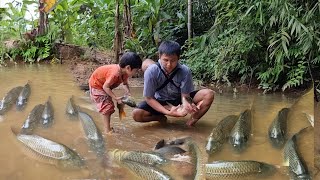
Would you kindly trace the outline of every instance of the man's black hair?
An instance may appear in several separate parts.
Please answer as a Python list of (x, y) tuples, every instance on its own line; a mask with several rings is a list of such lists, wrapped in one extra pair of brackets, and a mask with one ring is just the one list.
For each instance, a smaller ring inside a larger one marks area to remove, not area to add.
[(177, 42), (173, 41), (166, 40), (168, 41), (163, 41), (160, 45), (158, 49), (160, 56), (163, 54), (170, 55), (178, 55), (176, 56), (180, 57), (181, 51), (181, 47)]
[(132, 52), (127, 52), (125, 53), (124, 53), (120, 59), (120, 60), (119, 64), (121, 68), (123, 68), (127, 66), (128, 65), (129, 65), (131, 69), (140, 69), (142, 65), (142, 61), (141, 59), (136, 53)]

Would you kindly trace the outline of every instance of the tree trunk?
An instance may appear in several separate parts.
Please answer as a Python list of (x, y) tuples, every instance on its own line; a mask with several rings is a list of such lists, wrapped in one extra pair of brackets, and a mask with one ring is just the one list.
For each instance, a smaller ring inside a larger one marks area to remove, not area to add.
[(124, 22), (123, 21), (124, 25), (124, 37), (129, 38), (131, 38), (132, 28), (131, 10), (130, 4), (130, 0), (124, 0), (123, 3), (124, 3), (123, 6), (124, 4), (123, 12), (124, 10), (123, 14)]
[(192, 31), (192, 0), (188, 0), (188, 21), (187, 25), (188, 31), (188, 39), (189, 43), (190, 43), (192, 36), (193, 32)]
[(119, 28), (120, 30), (119, 26), (120, 24), (119, 20), (120, 22), (119, 15), (119, 0), (116, 0), (116, 6), (115, 23), (115, 33), (114, 46), (114, 50), (116, 63), (120, 62), (119, 61), (120, 43), (120, 33)]
[(45, 33), (45, 13), (43, 12), (44, 6), (44, 2), (43, 0), (39, 0), (39, 24), (38, 34), (40, 35), (44, 35)]

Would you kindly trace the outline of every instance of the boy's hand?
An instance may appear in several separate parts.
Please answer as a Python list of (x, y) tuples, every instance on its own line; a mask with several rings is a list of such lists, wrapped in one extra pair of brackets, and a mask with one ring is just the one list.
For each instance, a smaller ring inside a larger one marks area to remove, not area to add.
[(118, 97), (114, 100), (116, 100), (117, 104), (122, 104), (123, 103), (121, 99), (123, 97)]

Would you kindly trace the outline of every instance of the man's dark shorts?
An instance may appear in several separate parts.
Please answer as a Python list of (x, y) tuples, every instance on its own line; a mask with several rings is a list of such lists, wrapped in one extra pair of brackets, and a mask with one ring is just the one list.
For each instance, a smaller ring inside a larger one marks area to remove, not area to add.
[[(163, 115), (163, 114), (157, 111), (147, 104), (146, 101), (141, 101), (143, 102), (140, 102), (137, 108), (142, 109), (149, 112), (154, 115)], [(175, 106), (179, 106), (177, 105), (182, 104), (181, 97), (175, 100), (169, 100), (165, 101), (157, 100), (160, 104), (164, 106), (164, 105), (168, 105), (167, 102)], [(198, 91), (199, 90), (195, 91), (194, 91), (190, 93), (190, 97), (193, 98)]]

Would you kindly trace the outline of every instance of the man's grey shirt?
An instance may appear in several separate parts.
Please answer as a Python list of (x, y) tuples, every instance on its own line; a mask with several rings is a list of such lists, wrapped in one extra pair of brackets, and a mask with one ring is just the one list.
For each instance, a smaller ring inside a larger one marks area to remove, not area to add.
[[(174, 100), (181, 97), (181, 93), (188, 94), (195, 90), (194, 89), (191, 70), (185, 65), (178, 63), (177, 67), (175, 68), (180, 68), (173, 78), (173, 81), (177, 87), (176, 87), (170, 82), (163, 88), (161, 90), (157, 91), (155, 90), (158, 88), (166, 81), (167, 77), (164, 75), (156, 64), (153, 64), (148, 67), (144, 73), (144, 87), (143, 96), (146, 97), (152, 97), (159, 100)], [(162, 69), (165, 71), (159, 60), (158, 61)], [(172, 74), (168, 74), (169, 77)], [(179, 87), (180, 89), (176, 88)]]

